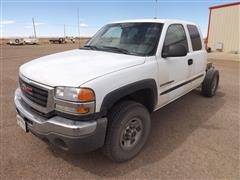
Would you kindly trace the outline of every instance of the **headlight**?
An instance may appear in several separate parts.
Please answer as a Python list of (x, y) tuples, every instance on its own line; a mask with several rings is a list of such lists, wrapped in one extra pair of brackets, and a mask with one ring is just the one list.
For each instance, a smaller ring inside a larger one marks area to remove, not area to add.
[(78, 115), (83, 115), (90, 114), (95, 112), (95, 96), (94, 91), (88, 88), (82, 88), (64, 87), (56, 87), (55, 90), (55, 108), (58, 112), (59, 111), (69, 114)]
[(84, 102), (93, 101), (95, 100), (95, 96), (94, 91), (88, 88), (82, 88), (64, 87), (56, 87), (55, 92), (55, 97), (59, 99), (70, 101), (79, 102)]

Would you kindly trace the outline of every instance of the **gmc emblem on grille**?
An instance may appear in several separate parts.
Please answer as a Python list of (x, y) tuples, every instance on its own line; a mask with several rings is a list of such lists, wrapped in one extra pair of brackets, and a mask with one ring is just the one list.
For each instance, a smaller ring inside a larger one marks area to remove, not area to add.
[(21, 86), (22, 87), (22, 91), (23, 91), (28, 94), (31, 95), (32, 95), (32, 88), (28, 87), (27, 85), (23, 83)]

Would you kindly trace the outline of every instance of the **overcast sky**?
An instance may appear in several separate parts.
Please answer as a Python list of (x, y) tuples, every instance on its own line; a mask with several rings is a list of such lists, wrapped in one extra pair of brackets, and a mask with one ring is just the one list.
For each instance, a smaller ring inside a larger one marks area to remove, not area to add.
[[(78, 0), (5, 0), (1, 0), (0, 5), (1, 3), (0, 37), (33, 36), (32, 18), (34, 17), (36, 26), (37, 36), (64, 36), (64, 23), (66, 27), (66, 36), (78, 36), (78, 26), (77, 9), (79, 9), (80, 21), (80, 36), (91, 36), (100, 28), (107, 23), (118, 20), (148, 18), (153, 18), (155, 15), (155, 0)], [(157, 7), (157, 18), (174, 19), (181, 19), (195, 22), (201, 27), (204, 38), (207, 33), (209, 8), (210, 6), (234, 2), (229, 0), (158, 0)]]

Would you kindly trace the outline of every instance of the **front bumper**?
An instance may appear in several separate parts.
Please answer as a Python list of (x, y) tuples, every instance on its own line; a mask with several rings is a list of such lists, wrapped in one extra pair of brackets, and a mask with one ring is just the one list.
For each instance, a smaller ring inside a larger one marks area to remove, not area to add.
[(40, 115), (36, 112), (24, 102), (21, 96), (21, 90), (18, 88), (15, 92), (15, 96), (14, 101), (16, 106), (17, 112), (25, 121), (27, 125), (27, 129), (34, 134), (40, 138), (47, 141), (61, 149), (66, 151), (75, 152), (85, 152), (94, 150), (100, 147), (104, 144), (107, 122), (107, 118), (103, 118), (95, 120), (87, 121), (78, 121), (69, 119), (59, 116), (55, 116), (48, 119)]

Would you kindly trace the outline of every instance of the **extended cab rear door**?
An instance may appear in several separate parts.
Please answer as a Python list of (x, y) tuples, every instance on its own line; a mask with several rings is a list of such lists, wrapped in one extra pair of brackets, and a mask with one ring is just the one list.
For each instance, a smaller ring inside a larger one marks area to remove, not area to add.
[(202, 82), (204, 78), (207, 61), (207, 54), (205, 49), (204, 48), (203, 39), (198, 27), (195, 25), (191, 24), (187, 24), (186, 27), (187, 30), (186, 30), (189, 41), (189, 51), (188, 55), (190, 59), (192, 59), (191, 71), (191, 75), (190, 76), (194, 79), (192, 82), (192, 86), (194, 87), (198, 86)]

